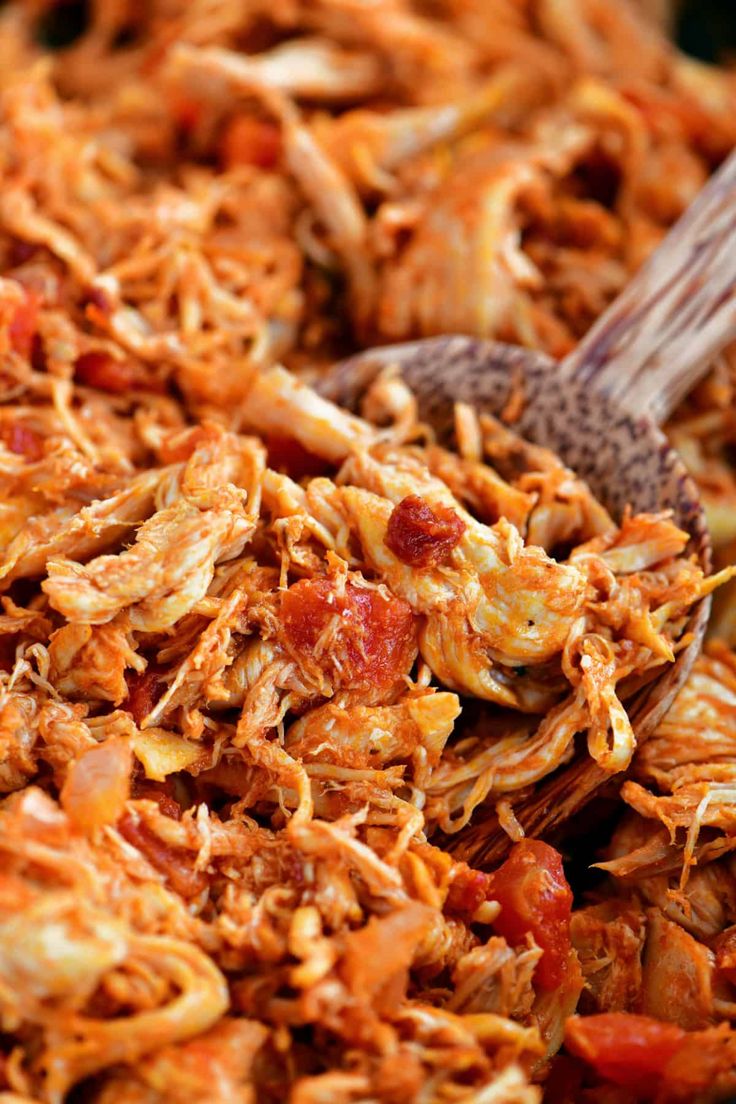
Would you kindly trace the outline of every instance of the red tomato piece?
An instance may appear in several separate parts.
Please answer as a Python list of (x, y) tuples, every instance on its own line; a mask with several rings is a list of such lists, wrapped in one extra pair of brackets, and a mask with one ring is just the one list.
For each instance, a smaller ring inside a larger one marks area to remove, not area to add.
[(441, 505), (431, 507), (421, 496), (409, 495), (396, 505), (390, 516), (385, 541), (386, 546), (404, 563), (414, 567), (428, 567), (445, 561), (454, 547), (458, 544), (466, 528), (465, 523), (453, 509)]
[(659, 1081), (668, 1063), (686, 1039), (686, 1032), (677, 1025), (661, 1022), (646, 1016), (618, 1012), (571, 1018), (566, 1023), (565, 1044), (569, 1052), (591, 1065), (601, 1077), (641, 1097), (648, 1098), (656, 1093)]
[(452, 914), (458, 914), (469, 920), (481, 905), (492, 896), (490, 890), (492, 882), (492, 875), (473, 869), (464, 862), (455, 863), (452, 879), (445, 904), (445, 910)]
[(165, 689), (165, 684), (161, 677), (162, 671), (154, 666), (150, 665), (143, 673), (131, 672), (126, 672), (126, 681), (128, 688), (128, 695), (121, 707), (130, 712), (137, 726), (150, 713), (162, 695)]
[(8, 330), (9, 338), (11, 346), (16, 353), (27, 358), (31, 355), (34, 337), (36, 333), (38, 317), (38, 299), (35, 293), (31, 291), (26, 291), (24, 301), (16, 308)]
[(281, 600), (281, 620), (289, 645), (307, 660), (317, 662), (343, 688), (355, 688), (368, 684), (380, 688), (389, 686), (410, 669), (416, 654), (414, 619), (410, 607), (403, 599), (348, 582), (341, 594), (334, 581), (326, 578), (300, 580), (283, 593)]
[(331, 465), (327, 461), (306, 449), (301, 443), (294, 438), (286, 435), (276, 434), (269, 434), (266, 441), (269, 466), (275, 470), (283, 472), (296, 480), (309, 476), (326, 475), (331, 469)]
[(573, 897), (565, 876), (560, 855), (555, 849), (540, 840), (525, 839), (513, 846), (510, 857), (491, 876), (489, 897), (499, 902), (502, 910), (492, 926), (512, 945), (521, 944), (529, 932), (543, 952), (535, 973), (535, 981), (542, 989), (551, 990), (562, 984), (570, 952), (570, 925)]
[(227, 169), (242, 165), (252, 165), (265, 169), (273, 168), (279, 160), (281, 149), (281, 136), (279, 128), (275, 124), (246, 115), (235, 115), (227, 125), (221, 138), (220, 151), (222, 164)]
[(18, 423), (4, 425), (0, 431), (0, 436), (7, 448), (15, 454), (23, 456), (29, 461), (38, 461), (43, 455), (43, 438), (33, 429)]
[(75, 378), (81, 384), (93, 387), (115, 394), (121, 394), (131, 389), (136, 383), (136, 374), (134, 366), (126, 361), (120, 361), (103, 352), (88, 352), (77, 358), (75, 365)]

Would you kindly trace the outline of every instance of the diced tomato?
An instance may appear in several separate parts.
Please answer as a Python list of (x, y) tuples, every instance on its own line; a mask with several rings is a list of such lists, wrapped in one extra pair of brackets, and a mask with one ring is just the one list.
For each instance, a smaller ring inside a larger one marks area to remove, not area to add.
[(236, 115), (228, 123), (221, 138), (220, 147), (221, 162), (226, 169), (242, 165), (252, 165), (266, 169), (273, 168), (279, 160), (281, 149), (281, 134), (277, 125), (246, 115)]
[(128, 743), (122, 740), (112, 739), (86, 751), (70, 765), (60, 795), (62, 807), (75, 825), (85, 831), (91, 831), (115, 822), (123, 811), (129, 793), (132, 764), (132, 752)]
[(283, 472), (296, 480), (309, 476), (326, 475), (331, 469), (330, 464), (322, 458), (312, 453), (294, 438), (287, 435), (277, 434), (269, 434), (266, 440), (269, 466), (277, 471)]
[(104, 352), (88, 352), (77, 358), (75, 366), (75, 378), (81, 384), (93, 387), (115, 394), (121, 394), (131, 389), (136, 383), (136, 374), (134, 366), (129, 361), (121, 361)]
[(126, 681), (128, 688), (128, 696), (121, 707), (130, 712), (137, 725), (150, 713), (162, 695), (165, 689), (165, 684), (161, 679), (162, 670), (150, 664), (144, 673), (126, 672)]
[(452, 879), (445, 904), (446, 911), (470, 919), (477, 910), (491, 895), (492, 875), (473, 869), (463, 862), (454, 864)]
[(441, 505), (431, 507), (421, 496), (409, 495), (396, 505), (390, 516), (385, 541), (388, 548), (404, 563), (414, 567), (428, 567), (445, 561), (454, 547), (458, 544), (466, 528), (465, 523), (453, 509)]
[(581, 1017), (571, 1017), (566, 1023), (565, 1042), (568, 1051), (591, 1065), (602, 1078), (639, 1096), (647, 1099), (656, 1094), (658, 1083), (668, 1063), (686, 1038), (686, 1033), (677, 1025), (661, 1022), (646, 1016), (618, 1012)]
[(43, 455), (43, 437), (31, 428), (18, 423), (4, 424), (0, 430), (0, 436), (7, 448), (15, 454), (23, 456), (29, 461), (38, 461)]
[(24, 301), (16, 307), (9, 325), (9, 338), (11, 346), (16, 353), (27, 358), (31, 355), (38, 319), (38, 299), (35, 293), (31, 291), (26, 291)]
[(283, 593), (281, 600), (281, 620), (288, 644), (305, 658), (318, 662), (343, 689), (355, 688), (369, 684), (380, 688), (390, 686), (411, 668), (416, 652), (414, 619), (408, 603), (396, 596), (347, 582), (342, 594), (333, 580), (326, 578), (300, 580)]
[(164, 841), (147, 825), (127, 811), (118, 821), (118, 829), (123, 836), (147, 858), (152, 865), (164, 875), (174, 890), (182, 896), (188, 898), (196, 896), (206, 888), (207, 880), (205, 873), (194, 868), (194, 854), (182, 848), (173, 847)]
[(513, 846), (509, 858), (491, 876), (489, 897), (499, 902), (502, 911), (494, 922), (494, 928), (512, 945), (519, 945), (530, 932), (543, 954), (536, 969), (535, 980), (542, 989), (551, 990), (562, 984), (570, 952), (570, 923), (573, 897), (565, 876), (560, 855), (555, 849), (540, 840), (525, 839)]

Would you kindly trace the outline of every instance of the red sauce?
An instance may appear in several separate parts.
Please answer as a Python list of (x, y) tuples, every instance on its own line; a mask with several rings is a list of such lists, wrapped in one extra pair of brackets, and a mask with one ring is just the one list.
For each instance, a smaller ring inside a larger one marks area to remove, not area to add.
[(265, 169), (272, 169), (277, 163), (281, 153), (281, 135), (278, 126), (266, 121), (256, 119), (247, 115), (237, 115), (230, 120), (223, 133), (220, 144), (220, 155), (223, 166), (227, 169), (242, 165), (252, 165)]
[(36, 332), (38, 317), (38, 299), (35, 293), (31, 291), (26, 291), (24, 301), (16, 308), (12, 319), (9, 325), (8, 333), (11, 346), (16, 353), (27, 358), (30, 357)]
[(159, 393), (163, 392), (163, 385), (160, 379), (140, 366), (129, 361), (121, 361), (104, 352), (89, 352), (80, 356), (75, 363), (75, 378), (78, 383), (114, 394), (123, 394), (133, 389)]
[(80, 384), (97, 388), (115, 394), (122, 394), (129, 390), (135, 385), (136, 377), (135, 369), (129, 362), (117, 360), (105, 352), (89, 352), (78, 357), (75, 366), (75, 378)]
[(428, 567), (445, 561), (452, 550), (459, 542), (466, 528), (465, 522), (451, 509), (441, 505), (432, 507), (423, 499), (415, 494), (403, 499), (393, 510), (389, 520), (385, 544), (402, 562), (413, 567)]
[(583, 1017), (572, 1017), (566, 1023), (565, 1042), (567, 1050), (591, 1065), (601, 1077), (643, 1098), (649, 1099), (656, 1094), (659, 1082), (666, 1066), (686, 1038), (686, 1033), (677, 1025), (661, 1022), (646, 1016), (623, 1013), (607, 1013)]
[(43, 442), (43, 437), (31, 428), (18, 423), (3, 425), (0, 429), (0, 436), (8, 449), (15, 454), (23, 456), (27, 461), (37, 461), (44, 455)]
[(273, 469), (286, 474), (297, 481), (306, 477), (324, 475), (333, 469), (327, 461), (306, 449), (301, 443), (294, 438), (287, 435), (277, 434), (269, 434), (266, 440), (268, 460), (269, 466)]
[(138, 726), (155, 706), (165, 690), (165, 685), (161, 677), (162, 673), (160, 669), (154, 666), (149, 666), (143, 673), (131, 672), (126, 672), (126, 682), (128, 689), (128, 696), (121, 706), (130, 713)]
[(172, 847), (160, 838), (145, 824), (138, 820), (131, 814), (126, 812), (118, 822), (118, 829), (123, 836), (146, 857), (153, 866), (164, 875), (174, 891), (187, 898), (196, 896), (207, 887), (207, 877), (203, 872), (195, 870), (193, 866), (194, 858), (193, 854), (181, 848)]
[(492, 875), (470, 868), (466, 863), (462, 862), (455, 865), (453, 877), (445, 904), (445, 911), (454, 914), (459, 914), (469, 920), (481, 905), (489, 898)]
[(326, 577), (299, 581), (281, 596), (281, 620), (289, 645), (307, 659), (317, 661), (344, 689), (355, 688), (368, 684), (381, 688), (389, 686), (410, 669), (416, 653), (414, 619), (409, 605), (402, 599), (347, 582), (343, 595), (339, 594), (333, 581)]
[(543, 952), (535, 973), (535, 982), (544, 990), (554, 989), (563, 982), (570, 951), (570, 922), (573, 898), (563, 870), (560, 854), (553, 848), (540, 840), (526, 839), (515, 844), (508, 859), (491, 875), (489, 897), (499, 902), (502, 910), (492, 926), (512, 945), (521, 944), (529, 932)]

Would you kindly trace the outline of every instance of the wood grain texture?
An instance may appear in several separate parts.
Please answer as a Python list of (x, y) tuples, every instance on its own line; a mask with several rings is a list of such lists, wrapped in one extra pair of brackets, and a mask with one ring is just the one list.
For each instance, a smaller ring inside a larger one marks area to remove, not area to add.
[(708, 367), (715, 355), (736, 336), (736, 153), (731, 154), (647, 262), (569, 356), (560, 365), (561, 379), (591, 386), (635, 415), (648, 414), (660, 425)]

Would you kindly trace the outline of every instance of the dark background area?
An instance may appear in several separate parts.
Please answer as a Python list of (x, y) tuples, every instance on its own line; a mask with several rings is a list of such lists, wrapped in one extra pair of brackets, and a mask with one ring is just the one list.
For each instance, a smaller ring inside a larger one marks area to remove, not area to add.
[(690, 55), (708, 62), (727, 62), (736, 63), (736, 0), (685, 0), (681, 5), (676, 25), (675, 34), (680, 47)]
[[(731, 62), (736, 64), (736, 0), (680, 0), (673, 34), (683, 50), (694, 57), (710, 62)], [(56, 4), (50, 5), (42, 19), (39, 36), (49, 48), (61, 48), (70, 44), (83, 31), (86, 21), (88, 4), (83, 0), (60, 0)]]

